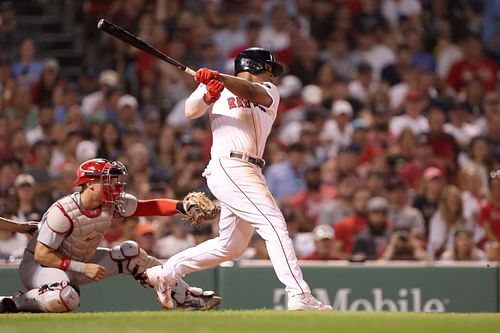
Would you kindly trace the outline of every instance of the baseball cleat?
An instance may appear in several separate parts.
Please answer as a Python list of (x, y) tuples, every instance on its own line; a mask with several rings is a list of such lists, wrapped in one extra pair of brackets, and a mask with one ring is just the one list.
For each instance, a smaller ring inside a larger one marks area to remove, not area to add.
[(171, 288), (171, 284), (161, 277), (162, 266), (156, 266), (146, 270), (146, 274), (150, 285), (152, 285), (155, 289), (157, 294), (157, 298), (159, 302), (164, 308), (169, 310), (174, 308), (174, 304), (173, 300), (171, 296), (172, 289)]
[(15, 303), (11, 297), (3, 297), (0, 303), (0, 313), (16, 313), (18, 312), (17, 307)]
[(209, 310), (214, 308), (218, 306), (222, 301), (221, 297), (217, 296), (213, 291), (204, 291), (198, 295), (192, 293), (188, 290), (184, 303), (177, 302), (177, 308), (179, 309), (195, 311), (198, 310)]
[(323, 304), (310, 294), (310, 293), (302, 294), (291, 296), (288, 301), (288, 310), (292, 311), (309, 310), (314, 310), (325, 311), (334, 310), (331, 306)]

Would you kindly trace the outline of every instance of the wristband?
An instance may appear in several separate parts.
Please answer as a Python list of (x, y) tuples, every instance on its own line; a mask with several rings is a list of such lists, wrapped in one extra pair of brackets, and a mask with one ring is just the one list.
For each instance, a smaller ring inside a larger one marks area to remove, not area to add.
[(66, 270), (77, 272), (84, 273), (85, 269), (85, 263), (77, 261), (74, 261), (68, 258), (63, 258), (59, 264), (59, 268), (65, 271), (68, 271)]
[(186, 212), (184, 208), (183, 203), (182, 201), (178, 201), (176, 204), (176, 210), (180, 213), (186, 215)]
[(69, 265), (69, 270), (75, 272), (83, 273), (85, 272), (85, 268), (86, 264), (82, 262), (72, 260)]
[(68, 258), (63, 258), (60, 263), (59, 266), (60, 269), (64, 271), (67, 271), (71, 263), (71, 260)]

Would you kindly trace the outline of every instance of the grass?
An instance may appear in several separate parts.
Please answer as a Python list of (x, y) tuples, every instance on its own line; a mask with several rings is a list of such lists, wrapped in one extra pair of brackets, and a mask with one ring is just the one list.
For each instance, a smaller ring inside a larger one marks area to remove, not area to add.
[(208, 333), (285, 332), (307, 332), (318, 333), (322, 332), (349, 333), (441, 333), (470, 332), (479, 333), (500, 332), (500, 314), (456, 314), (452, 313), (442, 314), (367, 312), (294, 312), (263, 310), (254, 311), (233, 311), (187, 312), (176, 311), (166, 312), (114, 312), (51, 314), (0, 314), (0, 332), (5, 333), (33, 332), (38, 333), (96, 333), (171, 332), (179, 333), (190, 332)]

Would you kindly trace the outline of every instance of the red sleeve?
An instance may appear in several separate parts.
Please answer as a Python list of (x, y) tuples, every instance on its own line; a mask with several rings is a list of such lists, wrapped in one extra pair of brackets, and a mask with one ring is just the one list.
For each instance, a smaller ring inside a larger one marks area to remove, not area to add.
[(133, 216), (169, 216), (174, 215), (178, 213), (176, 209), (177, 200), (167, 199), (154, 199), (152, 200), (138, 200), (138, 205), (136, 210)]

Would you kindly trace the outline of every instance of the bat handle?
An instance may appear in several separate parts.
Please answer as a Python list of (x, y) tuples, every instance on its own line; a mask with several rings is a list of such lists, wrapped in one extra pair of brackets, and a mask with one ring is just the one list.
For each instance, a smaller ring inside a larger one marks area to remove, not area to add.
[(194, 77), (196, 74), (196, 72), (192, 69), (188, 67), (186, 67), (184, 71), (188, 74)]

